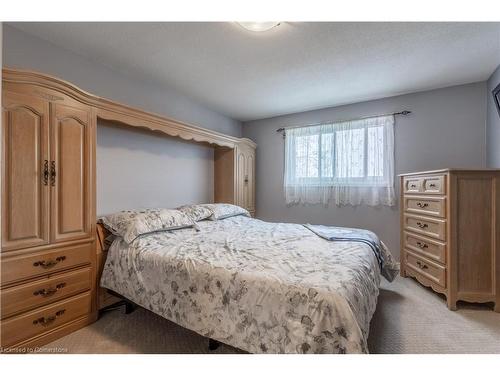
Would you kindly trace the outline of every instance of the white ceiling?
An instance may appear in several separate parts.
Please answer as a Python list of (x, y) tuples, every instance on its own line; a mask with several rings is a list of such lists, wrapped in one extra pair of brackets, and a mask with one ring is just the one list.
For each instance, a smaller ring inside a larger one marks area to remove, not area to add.
[(170, 86), (215, 110), (236, 119), (243, 121), (332, 106), (454, 85), (486, 80), (500, 63), (500, 23), (285, 23), (265, 33), (250, 32), (233, 23), (14, 23), (15, 27), (125, 73), (146, 80)]

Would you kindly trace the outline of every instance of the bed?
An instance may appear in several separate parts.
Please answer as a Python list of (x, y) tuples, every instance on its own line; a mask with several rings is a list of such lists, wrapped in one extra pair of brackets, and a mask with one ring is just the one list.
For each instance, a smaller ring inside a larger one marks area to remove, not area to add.
[(366, 243), (354, 241), (327, 241), (303, 225), (284, 223), (272, 223), (240, 215), (215, 221), (205, 220), (197, 223), (197, 227), (150, 233), (139, 237), (129, 244), (119, 237), (114, 240), (108, 252), (101, 279), (101, 286), (117, 293), (139, 305), (177, 324), (205, 336), (252, 353), (368, 353), (367, 342), (370, 321), (376, 307), (382, 273), (395, 276), (396, 267), (383, 243), (382, 254), (386, 262), (381, 263), (374, 251)]

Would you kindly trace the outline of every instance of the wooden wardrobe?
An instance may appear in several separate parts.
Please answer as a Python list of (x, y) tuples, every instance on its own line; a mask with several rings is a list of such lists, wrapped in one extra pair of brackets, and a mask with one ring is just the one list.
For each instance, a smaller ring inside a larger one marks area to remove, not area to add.
[(35, 86), (3, 82), (2, 113), (2, 206), (1, 339), (3, 347), (13, 346), (36, 345), (83, 326), (94, 320), (96, 316), (92, 298), (94, 287), (94, 254), (95, 190), (94, 175), (95, 119), (92, 115), (92, 108), (61, 93), (55, 95), (40, 91)]
[(22, 351), (29, 347), (42, 345), (95, 321), (98, 315), (98, 263), (100, 251), (96, 245), (95, 153), (96, 141), (96, 125), (99, 118), (131, 126), (145, 128), (214, 148), (214, 201), (241, 205), (255, 214), (255, 144), (251, 140), (233, 137), (163, 117), (92, 95), (67, 82), (39, 73), (3, 68), (2, 79), (2, 168), (1, 311), (0, 347)]
[[(249, 140), (242, 140), (233, 148), (217, 148), (214, 153), (215, 194), (214, 201), (220, 203), (233, 203), (245, 208), (249, 211), (252, 216), (255, 216), (255, 144)], [(226, 173), (229, 170), (233, 172), (230, 174)]]

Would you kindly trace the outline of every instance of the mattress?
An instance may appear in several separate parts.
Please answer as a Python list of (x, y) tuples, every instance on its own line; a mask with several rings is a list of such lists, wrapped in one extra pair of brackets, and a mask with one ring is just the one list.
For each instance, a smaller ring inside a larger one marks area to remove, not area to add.
[[(216, 221), (200, 221), (197, 228), (189, 228), (166, 232), (151, 233), (138, 238), (129, 245), (119, 237), (110, 246), (100, 285), (114, 291), (147, 309), (197, 333), (252, 353), (368, 353), (367, 342), (370, 321), (376, 308), (381, 275), (380, 265), (372, 249), (365, 243), (345, 241), (327, 241), (300, 224), (271, 223), (242, 216), (238, 216)], [(382, 251), (388, 252), (384, 245)]]

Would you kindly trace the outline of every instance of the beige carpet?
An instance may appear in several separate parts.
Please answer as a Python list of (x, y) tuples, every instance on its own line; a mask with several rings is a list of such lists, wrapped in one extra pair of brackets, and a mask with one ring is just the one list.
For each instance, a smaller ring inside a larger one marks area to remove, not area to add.
[[(369, 341), (370, 353), (500, 353), (500, 313), (496, 313), (484, 306), (468, 304), (461, 304), (458, 311), (452, 312), (447, 309), (442, 298), (428, 289), (417, 284), (414, 280), (398, 278), (393, 284), (383, 282), (377, 310), (372, 320)], [(95, 323), (56, 341), (46, 346), (66, 349), (70, 353), (208, 353), (208, 339), (180, 327), (144, 309), (138, 309), (130, 315), (125, 315), (122, 309), (107, 312)], [(211, 353), (238, 353), (237, 349), (227, 346), (223, 346)]]

